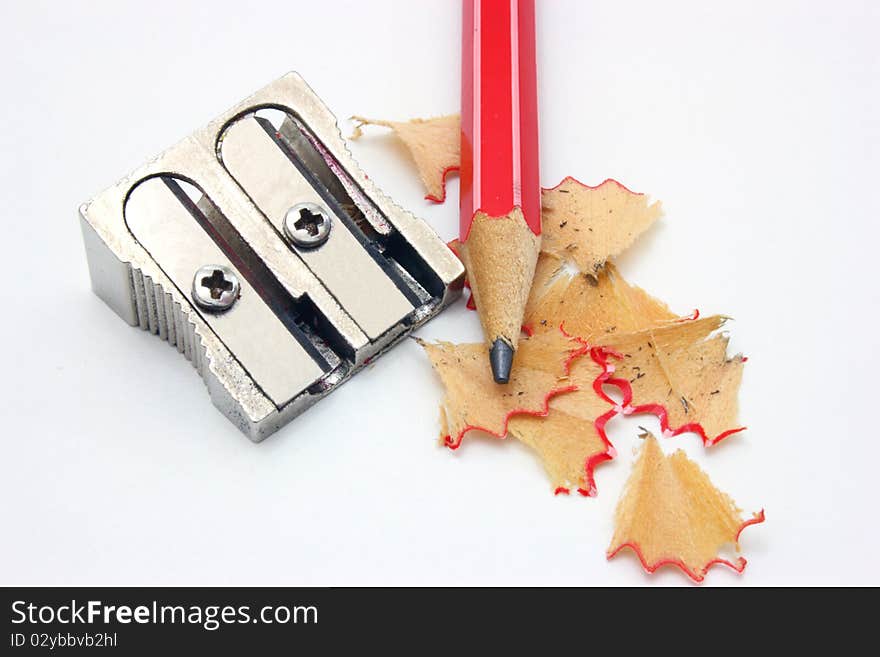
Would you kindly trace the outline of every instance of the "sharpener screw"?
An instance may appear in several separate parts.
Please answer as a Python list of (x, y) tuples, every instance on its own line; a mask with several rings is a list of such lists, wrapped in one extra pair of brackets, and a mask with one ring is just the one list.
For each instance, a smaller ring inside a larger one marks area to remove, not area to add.
[(195, 274), (192, 287), (192, 296), (197, 305), (207, 310), (222, 312), (231, 308), (240, 295), (241, 288), (239, 278), (229, 267), (222, 265), (206, 265), (199, 268)]
[(329, 236), (331, 225), (331, 216), (325, 207), (314, 203), (304, 202), (292, 206), (285, 215), (283, 226), (285, 235), (298, 247), (307, 249), (319, 246), (325, 242)]

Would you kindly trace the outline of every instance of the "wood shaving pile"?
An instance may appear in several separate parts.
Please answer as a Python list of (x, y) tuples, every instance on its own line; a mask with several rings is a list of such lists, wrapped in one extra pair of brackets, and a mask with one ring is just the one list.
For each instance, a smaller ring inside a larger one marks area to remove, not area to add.
[[(617, 455), (605, 432), (605, 424), (616, 415), (656, 414), (666, 437), (690, 431), (699, 434), (707, 447), (743, 430), (737, 421), (737, 400), (745, 357), (727, 355), (728, 338), (720, 331), (727, 318), (720, 316), (678, 315), (642, 289), (627, 282), (612, 262), (662, 215), (662, 206), (610, 179), (593, 188), (569, 177), (542, 194), (542, 246), (522, 328), (529, 335), (520, 341), (510, 383), (501, 387), (491, 380), (484, 344), (421, 343), (446, 390), (441, 407), (441, 442), (457, 449), (466, 435), (474, 430), (502, 438), (509, 436), (531, 447), (543, 462), (555, 493), (597, 494), (593, 469)], [(609, 559), (628, 546), (636, 553), (648, 573), (663, 565), (675, 565), (698, 583), (713, 564), (724, 564), (741, 573), (747, 562), (742, 556), (731, 562), (718, 556), (724, 545), (737, 544), (743, 527), (763, 521), (763, 511), (744, 521), (732, 500), (713, 486), (706, 475), (680, 451), (665, 457), (654, 437), (647, 435), (618, 506)], [(377, 121), (355, 117), (357, 138), (366, 124), (391, 128), (409, 150), (431, 200), (445, 199), (445, 176), (459, 166), (459, 117), (447, 116), (434, 119), (403, 122)], [(614, 387), (621, 397), (617, 401), (606, 391)]]

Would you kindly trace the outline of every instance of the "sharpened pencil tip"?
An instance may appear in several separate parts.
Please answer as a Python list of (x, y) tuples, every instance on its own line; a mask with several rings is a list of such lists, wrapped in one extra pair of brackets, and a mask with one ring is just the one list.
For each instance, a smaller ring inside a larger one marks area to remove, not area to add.
[(514, 348), (501, 338), (497, 338), (494, 342), (490, 350), (490, 363), (494, 380), (497, 384), (505, 384), (509, 382), (510, 375), (514, 353)]

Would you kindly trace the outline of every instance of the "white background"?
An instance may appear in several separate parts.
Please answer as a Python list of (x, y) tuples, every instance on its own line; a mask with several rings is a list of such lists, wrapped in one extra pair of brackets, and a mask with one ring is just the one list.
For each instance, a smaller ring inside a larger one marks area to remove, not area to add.
[[(687, 584), (673, 568), (648, 577), (630, 554), (605, 562), (613, 509), (631, 463), (638, 423), (658, 430), (650, 418), (614, 421), (612, 435), (621, 458), (598, 469), (598, 499), (555, 497), (539, 462), (523, 445), (471, 436), (456, 454), (435, 444), (440, 386), (418, 346), (409, 340), (260, 446), (252, 444), (214, 409), (197, 374), (177, 352), (148, 333), (128, 327), (91, 293), (75, 209), (82, 202), (253, 91), (291, 69), (298, 70), (341, 119), (355, 113), (384, 118), (427, 116), (459, 110), (459, 2), (4, 2), (0, 14), (2, 218), (2, 450), (0, 454), (0, 584), (186, 584), (323, 585), (360, 584)], [(741, 396), (741, 419), (750, 429), (706, 453), (693, 434), (662, 442), (664, 449), (684, 448), (746, 512), (766, 507), (767, 522), (742, 534), (749, 565), (742, 577), (720, 567), (709, 572), (707, 585), (880, 583), (873, 561), (880, 550), (877, 507), (878, 302), (880, 89), (880, 5), (872, 2), (538, 2), (542, 183), (550, 187), (569, 174), (594, 185), (608, 176), (663, 200), (667, 217), (619, 261), (625, 275), (680, 310), (732, 314), (732, 349), (749, 355)], [(450, 185), (451, 203), (429, 205), (403, 149), (375, 132), (352, 148), (365, 170), (397, 201), (427, 219), (448, 240), (457, 226), (457, 180)], [(479, 339), (477, 318), (459, 303), (421, 331), (420, 336), (458, 341)]]

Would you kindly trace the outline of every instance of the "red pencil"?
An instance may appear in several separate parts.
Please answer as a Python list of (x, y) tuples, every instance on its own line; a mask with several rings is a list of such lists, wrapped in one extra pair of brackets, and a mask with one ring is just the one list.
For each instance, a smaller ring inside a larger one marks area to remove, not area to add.
[(490, 347), (490, 363), (495, 381), (503, 384), (508, 382), (540, 246), (541, 216), (535, 47), (535, 0), (463, 0), (462, 58), (461, 165), (461, 251), (486, 339)]

